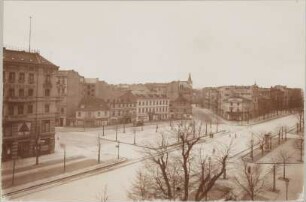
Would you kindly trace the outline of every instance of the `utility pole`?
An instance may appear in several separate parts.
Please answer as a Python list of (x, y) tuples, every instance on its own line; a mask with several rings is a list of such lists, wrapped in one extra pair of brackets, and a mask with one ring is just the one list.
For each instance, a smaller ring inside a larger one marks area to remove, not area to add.
[(117, 140), (117, 134), (118, 126), (116, 124), (116, 142)]
[(64, 173), (66, 170), (66, 147), (64, 147)]
[(251, 158), (253, 162), (253, 144), (254, 142), (253, 137), (252, 135), (251, 144)]
[(135, 127), (133, 133), (134, 131), (134, 145), (136, 145), (136, 129)]
[(273, 168), (273, 191), (276, 191), (276, 166), (274, 163)]
[(12, 180), (12, 185), (14, 185), (15, 175), (15, 168), (16, 164), (16, 160), (14, 157), (13, 162), (13, 167)]
[(104, 124), (103, 127), (103, 136), (105, 136), (104, 129)]
[(123, 129), (123, 133), (125, 133), (125, 120), (124, 118)]
[(98, 133), (98, 140), (97, 138), (98, 142), (98, 164), (100, 164), (100, 155), (101, 151), (100, 153), (101, 149), (101, 144), (100, 140), (100, 136)]
[(36, 110), (35, 117), (35, 124), (36, 140), (36, 146), (35, 144), (36, 152), (35, 150), (36, 154), (36, 165), (40, 164), (39, 163), (39, 152), (40, 154), (39, 149), (40, 151), (39, 144), (39, 139), (40, 133), (39, 135), (38, 119), (38, 80), (39, 72), (39, 68), (36, 68), (36, 101), (35, 99), (36, 103), (35, 102), (36, 106), (35, 108), (36, 108), (35, 112)]
[(117, 150), (117, 159), (119, 159), (119, 152), (120, 144), (119, 140), (117, 146), (116, 144)]

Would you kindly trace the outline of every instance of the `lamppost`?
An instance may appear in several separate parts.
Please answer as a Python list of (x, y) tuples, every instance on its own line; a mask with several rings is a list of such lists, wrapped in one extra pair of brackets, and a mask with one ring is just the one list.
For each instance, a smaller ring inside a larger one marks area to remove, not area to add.
[(135, 127), (133, 131), (134, 133), (134, 145), (136, 145), (136, 129)]
[(273, 164), (273, 191), (276, 191), (276, 166), (277, 165)]
[(63, 161), (64, 165), (64, 173), (66, 170), (66, 145), (64, 143), (60, 143), (60, 147), (63, 148), (64, 152), (64, 163)]
[(253, 162), (253, 145), (254, 143), (253, 134), (252, 132), (251, 143), (251, 158)]
[(209, 177), (210, 179), (211, 169), (211, 157), (208, 157), (209, 165)]
[(117, 146), (116, 144), (117, 150), (117, 159), (119, 159), (119, 151), (120, 147), (120, 143), (119, 140)]
[(115, 128), (116, 132), (116, 136), (115, 137), (117, 142), (118, 136), (117, 138), (118, 134), (118, 125), (116, 125), (116, 130)]
[(124, 117), (123, 124), (123, 133), (125, 133), (125, 119)]
[(100, 164), (100, 159), (101, 147), (100, 134), (98, 134), (98, 164)]
[(283, 179), (285, 180), (286, 192), (286, 200), (288, 200), (288, 193), (289, 179), (287, 178)]

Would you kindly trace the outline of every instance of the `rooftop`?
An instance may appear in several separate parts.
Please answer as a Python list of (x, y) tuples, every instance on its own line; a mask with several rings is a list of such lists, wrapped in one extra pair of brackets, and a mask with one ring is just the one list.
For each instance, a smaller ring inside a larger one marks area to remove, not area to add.
[(3, 61), (6, 62), (19, 62), (26, 63), (39, 64), (57, 66), (52, 63), (43, 57), (37, 52), (31, 52), (16, 50), (11, 50), (4, 48), (3, 49)]

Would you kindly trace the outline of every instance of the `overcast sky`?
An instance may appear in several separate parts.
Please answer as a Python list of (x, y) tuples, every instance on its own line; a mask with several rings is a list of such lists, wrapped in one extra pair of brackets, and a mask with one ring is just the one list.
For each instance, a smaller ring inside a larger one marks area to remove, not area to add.
[(210, 86), (233, 85), (250, 85), (256, 81), (259, 86), (268, 87), (279, 84), (286, 85), (290, 87), (305, 87), (305, 0), (299, 1), (239, 1), (219, 2), (215, 1), (175, 2), (153, 2), (149, 1), (141, 2), (87, 2), (83, 1), (73, 2), (4, 2), (4, 45), (27, 49), (29, 32), (29, 16), (32, 16), (32, 48), (39, 49), (41, 54), (62, 69), (74, 69), (84, 76), (98, 78), (110, 83), (166, 82), (174, 80), (187, 80), (189, 72), (191, 73), (195, 88)]

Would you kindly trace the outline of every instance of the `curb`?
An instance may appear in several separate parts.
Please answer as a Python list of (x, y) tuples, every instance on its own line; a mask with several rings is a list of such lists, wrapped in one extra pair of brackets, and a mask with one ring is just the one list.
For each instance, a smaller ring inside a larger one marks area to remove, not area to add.
[(19, 193), (17, 192), (22, 192), (38, 187), (63, 180), (76, 177), (78, 176), (80, 177), (84, 174), (102, 169), (103, 169), (117, 165), (127, 161), (127, 159), (126, 158), (122, 158), (117, 161), (111, 163), (107, 163), (103, 165), (97, 165), (87, 168), (76, 170), (69, 173), (66, 173), (52, 177), (46, 179), (38, 180), (32, 183), (29, 183), (10, 188), (2, 190), (2, 197), (7, 196), (5, 197), (12, 195)]

